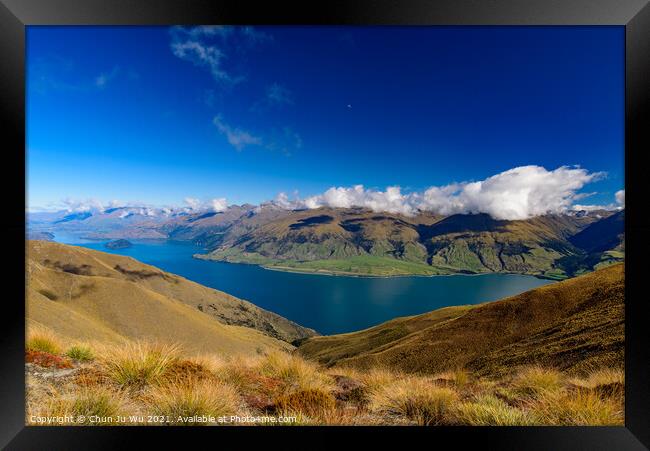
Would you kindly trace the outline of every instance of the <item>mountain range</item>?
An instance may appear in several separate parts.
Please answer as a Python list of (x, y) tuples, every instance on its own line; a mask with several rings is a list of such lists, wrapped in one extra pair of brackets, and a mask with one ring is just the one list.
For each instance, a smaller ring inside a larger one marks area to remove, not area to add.
[(585, 211), (545, 215), (523, 220), (496, 220), (486, 214), (461, 214), (445, 216), (423, 211), (413, 216), (388, 213), (380, 213), (358, 208), (328, 208), (289, 210), (272, 203), (259, 205), (233, 205), (222, 211), (195, 211), (125, 207), (92, 212), (29, 215), (30, 233), (74, 232), (91, 239), (149, 238), (191, 241), (205, 248), (207, 252), (196, 257), (222, 261), (257, 264), (274, 269), (338, 274), (379, 276), (501, 272), (527, 274), (558, 279), (574, 276), (624, 259), (624, 211)]

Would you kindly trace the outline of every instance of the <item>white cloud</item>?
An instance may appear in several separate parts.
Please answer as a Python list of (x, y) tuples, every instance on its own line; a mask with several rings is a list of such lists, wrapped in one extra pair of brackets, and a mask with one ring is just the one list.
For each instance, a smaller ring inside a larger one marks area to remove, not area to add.
[(262, 145), (262, 138), (255, 136), (248, 132), (239, 128), (232, 127), (224, 122), (220, 116), (215, 116), (213, 119), (213, 123), (219, 132), (220, 133), (225, 135), (229, 143), (239, 151), (241, 151), (245, 146), (252, 145)]
[(234, 84), (243, 80), (243, 76), (235, 76), (225, 66), (226, 61), (234, 61), (235, 57), (228, 59), (228, 55), (232, 55), (235, 51), (243, 49), (242, 44), (254, 44), (266, 40), (270, 37), (265, 33), (259, 32), (250, 27), (219, 26), (203, 25), (189, 28), (178, 26), (170, 28), (172, 53), (179, 58), (193, 63), (197, 66), (207, 68), (211, 73), (216, 81)]
[[(198, 199), (190, 197), (186, 197), (184, 200), (186, 207), (183, 209), (188, 212), (210, 211), (219, 212), (226, 210), (228, 206), (226, 198), (215, 198), (205, 202)], [(175, 208), (174, 207), (170, 207), (169, 210), (174, 212)]]
[(210, 201), (210, 204), (214, 212), (221, 212), (227, 209), (228, 206), (226, 198), (215, 198)]
[(625, 207), (625, 190), (620, 190), (615, 193), (615, 197), (616, 203), (622, 207)]
[(190, 197), (189, 197), (184, 198), (185, 205), (186, 203), (188, 209), (191, 210), (198, 210), (201, 206), (201, 201), (198, 199)]
[(482, 181), (458, 183), (441, 186), (433, 186), (421, 193), (412, 193), (404, 194), (398, 186), (387, 187), (385, 191), (366, 189), (361, 185), (350, 187), (332, 187), (322, 194), (290, 202), (284, 196), (277, 205), (290, 204), (292, 208), (316, 208), (326, 206), (338, 208), (362, 207), (377, 211), (414, 215), (418, 210), (429, 211), (444, 215), (476, 213), (486, 213), (497, 219), (518, 220), (551, 213), (561, 213), (570, 209), (574, 201), (582, 196), (577, 191), (587, 184), (602, 177), (603, 173), (590, 173), (586, 170), (578, 167), (561, 167), (551, 171), (539, 166), (522, 166), (497, 174)]
[(232, 81), (231, 76), (220, 66), (224, 55), (221, 50), (214, 46), (206, 45), (197, 40), (189, 40), (177, 42), (172, 42), (171, 46), (173, 54), (177, 57), (191, 62), (198, 66), (203, 66), (208, 67), (216, 81)]
[(62, 199), (63, 209), (69, 212), (79, 212), (100, 211), (104, 211), (105, 208), (103, 204), (100, 200), (92, 198), (86, 199), (77, 199), (67, 198), (63, 200)]

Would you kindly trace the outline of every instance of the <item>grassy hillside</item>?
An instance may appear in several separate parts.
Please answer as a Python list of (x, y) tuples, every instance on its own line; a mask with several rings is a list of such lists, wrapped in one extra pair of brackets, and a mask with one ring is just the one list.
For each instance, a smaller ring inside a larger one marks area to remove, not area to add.
[(28, 337), (26, 355), (26, 424), (33, 425), (261, 425), (281, 426), (304, 425), (494, 425), (622, 425), (624, 421), (624, 376), (622, 370), (603, 368), (595, 369), (576, 377), (548, 368), (533, 366), (520, 368), (496, 380), (479, 378), (461, 369), (428, 376), (415, 375), (375, 368), (365, 371), (336, 368), (328, 369), (281, 351), (246, 357), (226, 357), (218, 354), (188, 355), (180, 348), (138, 342), (126, 345), (80, 346), (67, 347), (54, 336), (35, 333)]
[(291, 348), (288, 343), (315, 333), (277, 315), (259, 308), (250, 303), (143, 264), (133, 259), (78, 247), (39, 241), (29, 241), (27, 251), (27, 320), (45, 326), (65, 336), (81, 340), (117, 341), (145, 337), (166, 342), (179, 342), (197, 350), (216, 350), (249, 352), (259, 348)]
[(571, 372), (577, 372), (596, 366), (622, 366), (624, 341), (624, 265), (617, 264), (585, 275), (532, 290), (506, 299), (470, 307), (456, 307), (407, 318), (400, 318), (360, 332), (308, 339), (296, 350), (302, 355), (330, 366), (364, 369), (380, 366), (408, 372), (430, 374), (455, 368), (465, 368), (478, 375), (496, 376), (509, 372), (518, 365), (539, 364)]
[(550, 215), (519, 221), (501, 221), (484, 214), (443, 216), (421, 213), (413, 217), (355, 209), (320, 208), (313, 210), (251, 214), (238, 218), (211, 243), (217, 248), (201, 258), (232, 262), (256, 264), (279, 269), (365, 275), (448, 274), (456, 272), (472, 273), (501, 272), (529, 274), (561, 279), (578, 273), (579, 265), (590, 270), (602, 260), (571, 243), (571, 238), (599, 219), (596, 215)]
[(423, 425), (620, 425), (624, 424), (623, 325), (623, 265), (618, 265), (506, 299), (477, 306), (449, 307), (422, 315), (396, 319), (364, 331), (328, 337), (311, 337), (295, 352), (293, 346), (248, 327), (224, 324), (191, 303), (213, 301), (224, 316), (233, 313), (226, 307), (237, 302), (227, 296), (127, 258), (55, 243), (29, 242), (28, 257), (26, 364), (26, 423), (32, 425)]

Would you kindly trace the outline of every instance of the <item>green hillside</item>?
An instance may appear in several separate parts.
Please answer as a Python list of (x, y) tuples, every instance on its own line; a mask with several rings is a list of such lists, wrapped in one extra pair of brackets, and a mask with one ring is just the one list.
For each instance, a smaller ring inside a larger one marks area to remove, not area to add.
[[(413, 274), (422, 275), (499, 272), (528, 274), (558, 279), (566, 278), (608, 263), (620, 261), (619, 255), (606, 254), (611, 249), (588, 251), (572, 243), (571, 239), (590, 226), (608, 220), (594, 215), (550, 215), (517, 221), (501, 221), (484, 214), (443, 216), (421, 213), (413, 217), (384, 213), (378, 214), (364, 210), (321, 208), (320, 209), (289, 212), (274, 212), (273, 216), (263, 219), (256, 215), (245, 216), (236, 221), (213, 242), (215, 249), (199, 258), (230, 262), (256, 264), (271, 268), (295, 271), (384, 276)], [(595, 236), (587, 234), (586, 241), (594, 240)]]

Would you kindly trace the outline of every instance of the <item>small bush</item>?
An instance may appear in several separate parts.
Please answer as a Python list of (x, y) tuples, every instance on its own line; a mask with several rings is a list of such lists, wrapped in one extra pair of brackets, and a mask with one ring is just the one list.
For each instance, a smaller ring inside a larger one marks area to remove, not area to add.
[(81, 362), (85, 362), (90, 361), (94, 359), (94, 355), (91, 349), (85, 346), (77, 345), (78, 346), (73, 346), (66, 351), (66, 355), (70, 358)]
[(334, 410), (335, 406), (335, 398), (328, 392), (312, 389), (302, 390), (281, 396), (275, 402), (276, 411), (288, 411), (301, 413), (309, 417), (318, 418), (322, 418), (328, 413)]
[(71, 362), (66, 358), (56, 355), (41, 351), (26, 350), (25, 360), (26, 362), (35, 364), (45, 368), (49, 368), (66, 369), (72, 368)]
[(480, 395), (475, 401), (462, 403), (457, 408), (455, 412), (456, 422), (459, 424), (477, 426), (502, 426), (525, 425), (537, 424), (533, 416), (519, 409), (510, 406), (506, 403), (492, 395)]
[(177, 346), (157, 345), (146, 343), (130, 343), (119, 347), (108, 349), (102, 357), (102, 366), (107, 375), (118, 384), (124, 387), (141, 388), (146, 385), (157, 383), (162, 380), (170, 365), (177, 360)]
[(226, 384), (206, 381), (177, 384), (173, 384), (163, 387), (155, 387), (148, 397), (150, 406), (153, 414), (168, 416), (170, 424), (183, 425), (199, 425), (205, 423), (189, 423), (183, 418), (190, 418), (194, 416), (213, 416), (217, 418), (221, 416), (229, 416), (237, 414), (241, 403), (239, 396), (234, 388)]
[(408, 418), (423, 426), (447, 424), (451, 422), (450, 411), (458, 400), (457, 392), (449, 388), (439, 387), (421, 379), (408, 378), (399, 380), (376, 391), (371, 398), (371, 407), (373, 411), (400, 415)]
[(206, 368), (203, 364), (189, 360), (176, 360), (171, 362), (165, 371), (164, 378), (175, 383), (184, 383), (193, 380), (200, 380), (213, 379), (214, 377), (213, 373)]

